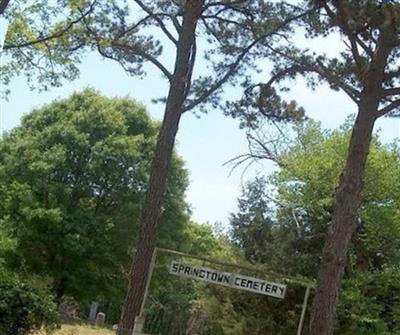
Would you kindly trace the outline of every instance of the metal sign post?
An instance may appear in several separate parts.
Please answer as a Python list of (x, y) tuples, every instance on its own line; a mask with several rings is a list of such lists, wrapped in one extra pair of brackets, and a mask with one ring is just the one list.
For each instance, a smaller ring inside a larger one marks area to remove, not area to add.
[(311, 289), (309, 285), (306, 289), (306, 290), (303, 303), (302, 310), (299, 322), (297, 333), (297, 335), (301, 335), (303, 327), (305, 316), (306, 311), (309, 297)]
[(157, 252), (157, 248), (155, 248), (153, 253), (150, 266), (147, 280), (145, 290), (143, 299), (140, 310), (139, 316), (142, 317), (143, 315), (144, 308), (148, 293), (149, 288), (153, 273), (155, 265), (156, 258)]

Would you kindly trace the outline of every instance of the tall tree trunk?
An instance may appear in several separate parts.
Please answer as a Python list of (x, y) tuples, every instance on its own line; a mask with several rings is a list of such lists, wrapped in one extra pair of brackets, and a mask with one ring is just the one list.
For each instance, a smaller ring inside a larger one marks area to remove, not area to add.
[(360, 103), (357, 117), (353, 129), (349, 145), (346, 163), (340, 179), (336, 193), (334, 210), (331, 225), (328, 230), (318, 276), (317, 287), (312, 309), (310, 331), (310, 335), (333, 335), (334, 324), (339, 293), (347, 258), (347, 254), (350, 240), (355, 229), (355, 218), (361, 201), (360, 194), (362, 189), (364, 172), (367, 159), (378, 106), (377, 100), (366, 97)]
[(166, 187), (167, 177), (178, 127), (189, 83), (192, 63), (192, 49), (194, 45), (196, 25), (205, 0), (187, 0), (185, 5), (182, 25), (176, 52), (175, 67), (167, 99), (164, 117), (159, 135), (156, 149), (151, 168), (149, 184), (144, 205), (141, 213), (135, 254), (132, 261), (129, 284), (118, 329), (118, 335), (131, 335), (134, 325), (134, 319), (139, 314), (143, 299), (151, 260), (156, 244), (156, 240), (162, 203)]
[(3, 15), (8, 5), (10, 0), (0, 0), (0, 15)]
[(334, 323), (336, 316), (336, 310), (348, 252), (349, 243), (356, 227), (355, 220), (361, 201), (361, 193), (363, 186), (363, 178), (375, 121), (379, 116), (378, 112), (383, 88), (385, 68), (390, 54), (394, 45), (393, 35), (390, 30), (383, 30), (377, 40), (377, 46), (371, 61), (366, 68), (366, 72), (358, 76), (363, 87), (358, 104), (358, 114), (353, 129), (349, 144), (346, 163), (342, 173), (336, 193), (334, 209), (331, 226), (328, 230), (318, 275), (316, 292), (311, 313), (310, 328), (310, 335), (332, 335), (334, 330)]

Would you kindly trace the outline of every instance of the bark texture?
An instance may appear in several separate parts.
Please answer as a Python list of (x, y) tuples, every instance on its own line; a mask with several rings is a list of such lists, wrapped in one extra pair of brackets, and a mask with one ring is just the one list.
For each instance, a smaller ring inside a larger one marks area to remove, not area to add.
[(141, 214), (136, 249), (131, 268), (130, 279), (118, 329), (118, 335), (131, 335), (133, 330), (135, 317), (140, 313), (153, 252), (155, 248), (163, 197), (166, 189), (167, 176), (179, 123), (190, 80), (192, 61), (192, 51), (194, 46), (196, 25), (205, 0), (188, 0), (185, 5), (182, 25), (178, 43), (174, 70), (167, 99), (164, 117), (161, 128), (154, 157), (152, 163), (148, 189), (144, 205)]
[(0, 15), (3, 15), (9, 3), (9, 0), (0, 0)]
[(366, 111), (360, 111), (356, 120), (351, 137), (346, 164), (336, 193), (336, 202), (331, 225), (329, 229), (323, 252), (318, 278), (317, 289), (313, 305), (313, 311), (311, 317), (311, 335), (328, 335), (333, 334), (333, 330), (339, 293), (347, 259), (347, 253), (350, 240), (355, 229), (355, 219), (358, 208), (360, 204), (360, 193), (362, 189), (362, 182), (372, 134), (375, 118)]
[(334, 211), (331, 225), (328, 230), (318, 275), (316, 292), (311, 313), (310, 328), (310, 335), (333, 335), (338, 300), (345, 267), (347, 262), (347, 256), (349, 244), (356, 227), (355, 222), (357, 212), (361, 202), (361, 193), (363, 186), (363, 178), (371, 140), (373, 128), (376, 120), (381, 114), (379, 110), (384, 83), (385, 71), (390, 53), (394, 45), (391, 33), (387, 31), (383, 31), (377, 40), (377, 46), (372, 58), (364, 74), (359, 77), (363, 87), (358, 104), (358, 114), (353, 129), (349, 144), (346, 162), (336, 191)]

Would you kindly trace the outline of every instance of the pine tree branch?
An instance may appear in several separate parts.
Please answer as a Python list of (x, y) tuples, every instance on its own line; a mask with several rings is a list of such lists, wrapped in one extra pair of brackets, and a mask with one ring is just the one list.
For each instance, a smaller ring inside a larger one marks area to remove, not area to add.
[(203, 23), (206, 30), (207, 31), (214, 37), (217, 42), (221, 45), (223, 44), (222, 40), (220, 38), (215, 32), (209, 25), (206, 19), (200, 18), (201, 22)]
[(122, 32), (118, 35), (118, 38), (121, 38), (133, 31), (137, 29), (143, 24), (151, 18), (153, 17), (151, 15), (147, 15), (131, 26)]
[[(274, 83), (278, 82), (283, 79), (290, 75), (295, 75), (299, 73), (306, 72), (304, 67), (301, 66), (296, 64), (277, 72), (273, 75), (271, 77), (267, 83), (265, 84), (267, 87), (271, 87)], [(259, 86), (259, 83), (258, 85), (255, 86)]]
[(196, 39), (194, 36), (193, 40), (193, 44), (192, 46), (191, 53), (189, 63), (189, 68), (186, 81), (187, 84), (185, 89), (184, 98), (186, 99), (187, 97), (190, 92), (192, 81), (192, 77), (195, 64), (196, 57), (197, 53), (197, 46)]
[(170, 19), (174, 27), (178, 34), (182, 33), (181, 32), (181, 26), (176, 16), (168, 14), (163, 14), (166, 16)]
[(245, 4), (247, 0), (239, 0), (235, 2), (232, 2), (229, 4), (225, 2), (217, 1), (219, 2), (211, 2), (207, 4), (204, 8), (203, 13), (208, 9), (214, 7), (222, 7), (218, 12), (213, 15), (216, 16), (224, 12), (224, 11), (231, 10), (238, 13), (242, 14), (246, 16), (251, 16), (251, 13), (247, 10), (245, 6), (243, 8), (237, 7), (244, 4)]
[(339, 13), (337, 15), (330, 7), (325, 0), (323, 6), (326, 12), (331, 19), (332, 20), (336, 21), (340, 29), (345, 33), (349, 40), (351, 44), (351, 50), (355, 58), (356, 62), (362, 64), (362, 60), (360, 57), (358, 50), (357, 45), (361, 45), (360, 46), (370, 58), (374, 58), (374, 53), (372, 49), (359, 38), (357, 34), (353, 33), (348, 23), (349, 19), (348, 14), (341, 5), (341, 1), (334, 1), (334, 5), (335, 5)]
[(3, 50), (18, 49), (19, 49), (31, 46), (45, 42), (47, 42), (54, 39), (60, 38), (71, 30), (74, 26), (75, 25), (86, 19), (87, 16), (91, 14), (94, 10), (94, 7), (98, 0), (94, 0), (90, 5), (88, 10), (85, 12), (81, 12), (81, 16), (67, 24), (67, 26), (54, 33), (34, 40), (19, 44), (8, 44), (6, 43), (3, 48)]
[(378, 110), (377, 114), (377, 118), (381, 117), (382, 116), (386, 115), (394, 111), (395, 109), (400, 108), (400, 99), (399, 99), (392, 102), (388, 105), (384, 107), (379, 110)]
[(322, 62), (318, 61), (317, 62), (319, 66), (320, 67), (314, 68), (314, 72), (318, 74), (329, 82), (340, 87), (357, 105), (359, 101), (359, 94), (361, 93), (351, 86), (347, 84), (326, 67)]
[[(118, 40), (110, 40), (111, 47), (112, 47), (126, 51), (138, 56), (148, 61), (158, 68), (167, 78), (170, 82), (172, 78), (172, 75), (164, 65), (155, 57), (150, 54), (143, 51), (136, 47), (129, 45), (125, 43), (119, 43)], [(123, 68), (126, 72), (130, 72), (121, 61), (115, 57), (110, 55), (104, 51), (101, 45), (102, 42), (105, 41), (103, 37), (97, 33), (94, 29), (91, 28), (89, 24), (84, 17), (83, 21), (89, 34), (93, 37), (96, 42), (96, 46), (100, 54), (104, 57), (109, 59), (116, 60)]]
[(300, 14), (290, 18), (281, 23), (281, 24), (272, 31), (265, 34), (257, 38), (245, 48), (242, 51), (236, 58), (234, 62), (227, 66), (228, 70), (214, 84), (211, 84), (209, 89), (204, 92), (197, 98), (188, 102), (188, 103), (184, 108), (184, 112), (188, 111), (194, 108), (198, 105), (203, 102), (207, 99), (225, 84), (228, 79), (234, 74), (244, 58), (251, 50), (255, 46), (267, 38), (273, 36), (276, 32), (280, 30), (290, 23), (299, 19), (311, 13), (315, 9), (311, 9)]
[(120, 43), (116, 41), (112, 41), (110, 46), (126, 51), (128, 51), (148, 61), (158, 68), (167, 78), (170, 82), (172, 78), (172, 75), (164, 65), (153, 56), (152, 55), (132, 46), (126, 44)]
[(400, 67), (399, 69), (392, 71), (386, 72), (384, 75), (384, 79), (385, 81), (389, 81), (396, 78), (400, 78)]
[(381, 97), (386, 97), (394, 95), (399, 95), (400, 93), (400, 87), (394, 87), (396, 88), (392, 88), (384, 89), (382, 93)]
[(184, 112), (188, 111), (194, 108), (198, 105), (203, 102), (219, 89), (236, 71), (241, 62), (247, 54), (261, 39), (259, 39), (254, 41), (249, 45), (245, 48), (243, 50), (236, 59), (235, 61), (228, 66), (228, 69), (224, 75), (218, 80), (213, 84), (212, 84), (210, 88), (198, 97), (198, 98), (191, 101), (184, 107)]
[(241, 23), (238, 22), (230, 19), (226, 18), (219, 17), (215, 15), (202, 15), (201, 18), (202, 20), (213, 19), (220, 21), (225, 24), (228, 25), (228, 24), (232, 24), (237, 26), (241, 26)]
[(268, 86), (272, 86), (273, 83), (279, 81), (288, 75), (293, 75), (297, 73), (315, 73), (325, 80), (329, 83), (336, 85), (342, 89), (357, 105), (359, 101), (359, 94), (361, 93), (354, 88), (347, 84), (337, 76), (330, 71), (320, 60), (315, 60), (316, 64), (308, 64), (298, 59), (272, 47), (268, 46), (271, 50), (277, 54), (282, 56), (294, 63), (293, 65), (276, 73), (266, 84)]
[(161, 18), (160, 18), (158, 14), (153, 12), (153, 10), (145, 5), (141, 0), (134, 0), (142, 10), (143, 10), (151, 17), (157, 22), (160, 28), (164, 33), (166, 37), (176, 45), (177, 45), (178, 41), (177, 40), (168, 29)]

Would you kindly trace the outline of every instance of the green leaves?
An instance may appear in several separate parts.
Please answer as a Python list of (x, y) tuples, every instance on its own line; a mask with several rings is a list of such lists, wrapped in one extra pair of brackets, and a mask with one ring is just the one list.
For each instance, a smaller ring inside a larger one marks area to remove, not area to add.
[(4, 46), (4, 51), (2, 55), (7, 61), (2, 64), (0, 70), (2, 83), (7, 85), (14, 76), (22, 75), (26, 76), (28, 83), (32, 89), (37, 88), (41, 90), (46, 90), (51, 86), (60, 86), (64, 80), (74, 80), (79, 74), (79, 65), (84, 52), (90, 50), (95, 42), (95, 38), (90, 32), (89, 26), (92, 30), (107, 31), (113, 25), (124, 20), (126, 13), (123, 8), (117, 8), (114, 1), (69, 1), (59, 0), (54, 2), (42, 1), (16, 1), (11, 2), (6, 12), (10, 25)]
[[(284, 129), (291, 140), (291, 144), (274, 159), (279, 162), (280, 170), (263, 179), (259, 177), (246, 185), (238, 202), (238, 211), (231, 216), (232, 234), (232, 241), (247, 258), (262, 264), (273, 271), (312, 278), (316, 276), (324, 242), (329, 227), (334, 205), (335, 188), (338, 182), (343, 167), (351, 129), (350, 121), (346, 123), (338, 130), (325, 132), (317, 122), (306, 121)], [(369, 158), (367, 164), (364, 190), (361, 195), (361, 205), (356, 222), (357, 228), (352, 240), (352, 244), (346, 269), (343, 292), (338, 313), (337, 334), (398, 334), (400, 327), (398, 314), (400, 306), (399, 296), (400, 224), (399, 218), (400, 206), (400, 155), (396, 145), (382, 145), (376, 136), (372, 141)], [(274, 321), (282, 313), (288, 313), (277, 308), (271, 311), (267, 304), (260, 304), (259, 308)], [(287, 304), (295, 303), (301, 300), (301, 294), (297, 292), (291, 296), (287, 296)], [(261, 150), (272, 151), (273, 142), (267, 140), (259, 145)], [(254, 312), (250, 309), (242, 311), (244, 315), (250, 314), (257, 319)], [(246, 303), (244, 297), (240, 304)]]
[(56, 307), (51, 296), (44, 287), (42, 287), (33, 281), (28, 282), (6, 272), (0, 266), (0, 330), (3, 335), (25, 335), (30, 334), (35, 331), (39, 331), (43, 327), (47, 330), (51, 330), (55, 328), (57, 321)]
[[(55, 101), (25, 116), (20, 127), (14, 129), (0, 141), (0, 195), (2, 200), (0, 204), (0, 230), (5, 238), (14, 242), (8, 250), (8, 265), (15, 269), (49, 277), (53, 283), (53, 291), (60, 295), (70, 294), (82, 302), (99, 294), (108, 298), (114, 303), (120, 303), (124, 282), (111, 275), (116, 273), (122, 278), (135, 240), (137, 220), (147, 184), (150, 162), (154, 149), (157, 132), (157, 126), (150, 118), (142, 106), (127, 98), (112, 99), (104, 97), (89, 89), (62, 100)], [(188, 220), (188, 207), (184, 200), (184, 192), (187, 186), (187, 174), (180, 159), (174, 156), (163, 217), (165, 229), (160, 236), (168, 248), (171, 244), (170, 233), (178, 238), (184, 234), (184, 226)]]

